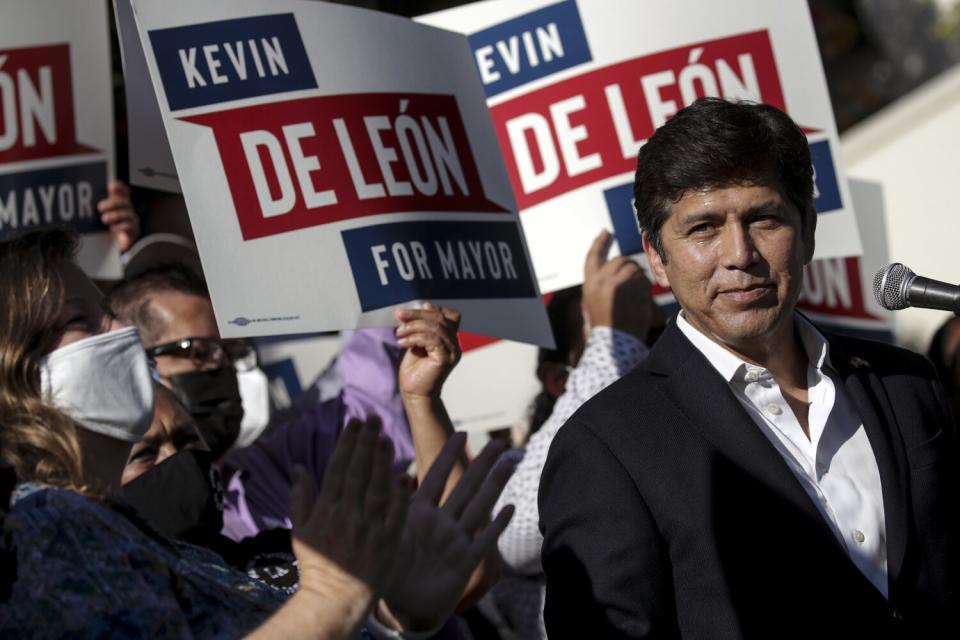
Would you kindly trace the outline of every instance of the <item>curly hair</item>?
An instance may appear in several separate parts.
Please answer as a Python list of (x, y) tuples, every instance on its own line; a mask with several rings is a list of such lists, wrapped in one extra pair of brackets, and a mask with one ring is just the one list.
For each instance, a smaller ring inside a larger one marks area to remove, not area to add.
[(40, 381), (40, 361), (52, 349), (57, 335), (57, 323), (65, 297), (64, 285), (58, 267), (72, 260), (77, 248), (77, 237), (70, 232), (58, 228), (30, 232), (0, 243), (0, 458), (13, 468), (19, 481), (34, 481), (87, 493), (83, 480), (82, 456), (75, 422), (42, 399)]

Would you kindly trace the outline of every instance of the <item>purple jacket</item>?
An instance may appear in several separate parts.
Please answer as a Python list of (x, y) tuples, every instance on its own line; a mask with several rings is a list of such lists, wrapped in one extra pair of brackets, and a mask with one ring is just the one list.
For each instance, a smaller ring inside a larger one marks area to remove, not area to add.
[[(229, 452), (222, 463), (226, 491), (223, 534), (236, 541), (253, 536), (263, 530), (280, 527), (290, 528), (289, 509), (294, 464), (303, 465), (320, 484), (339, 433), (349, 419), (378, 415), (383, 423), (383, 431), (392, 441), (395, 448), (395, 467), (399, 472), (407, 469), (414, 457), (412, 438), (399, 393), (397, 373), (403, 351), (396, 342), (392, 328), (357, 330), (347, 337), (333, 369), (326, 372), (307, 393), (313, 392), (316, 402), (247, 447)], [(340, 391), (330, 392), (330, 385), (336, 386)]]

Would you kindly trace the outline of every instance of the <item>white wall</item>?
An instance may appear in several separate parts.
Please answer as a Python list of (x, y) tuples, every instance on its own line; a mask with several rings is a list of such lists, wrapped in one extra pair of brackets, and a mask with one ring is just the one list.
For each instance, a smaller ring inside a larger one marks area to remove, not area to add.
[[(904, 263), (920, 275), (952, 283), (960, 283), (960, 64), (841, 135), (841, 150), (848, 175), (881, 183), (885, 194), (887, 229), (891, 261)], [(933, 333), (949, 313), (918, 309), (906, 309), (895, 314), (897, 335), (904, 346), (924, 352)]]

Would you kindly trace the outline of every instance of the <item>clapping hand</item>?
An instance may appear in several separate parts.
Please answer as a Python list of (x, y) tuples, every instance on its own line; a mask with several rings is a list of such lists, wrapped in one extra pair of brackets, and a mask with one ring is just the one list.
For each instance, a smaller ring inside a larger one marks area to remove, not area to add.
[(386, 607), (381, 607), (381, 615), (407, 630), (424, 630), (436, 628), (454, 613), (469, 579), (481, 560), (495, 548), (497, 539), (508, 523), (513, 513), (512, 505), (505, 508), (490, 523), (489, 514), (514, 469), (511, 463), (497, 463), (504, 446), (496, 440), (489, 443), (465, 472), (443, 505), (439, 506), (447, 478), (463, 451), (465, 438), (461, 432), (452, 436), (441, 451), (409, 505), (405, 527), (390, 579), (383, 594)]
[(342, 600), (356, 622), (360, 621), (373, 603), (373, 598), (384, 589), (402, 535), (409, 501), (409, 487), (395, 482), (392, 470), (393, 448), (389, 440), (380, 436), (380, 421), (372, 418), (364, 423), (354, 420), (349, 423), (340, 438), (325, 473), (322, 486), (318, 491), (313, 480), (303, 468), (296, 469), (291, 508), (293, 527), (293, 550), (299, 564), (301, 592), (312, 592), (326, 600)]

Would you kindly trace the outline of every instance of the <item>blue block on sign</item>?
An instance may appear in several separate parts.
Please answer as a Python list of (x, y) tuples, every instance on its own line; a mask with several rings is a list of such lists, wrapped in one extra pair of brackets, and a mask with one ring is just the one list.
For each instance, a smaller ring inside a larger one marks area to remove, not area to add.
[(604, 195), (613, 226), (615, 238), (623, 255), (631, 255), (643, 252), (642, 239), (636, 219), (632, 202), (633, 196), (633, 182), (604, 190)]
[(55, 225), (63, 225), (81, 233), (106, 230), (95, 205), (106, 195), (107, 165), (102, 161), (47, 169), (34, 170), (0, 175), (0, 241), (29, 229)]
[(276, 14), (198, 24), (150, 31), (149, 36), (169, 106), (172, 111), (234, 100), (316, 87), (316, 81), (293, 14)]
[(813, 202), (817, 213), (825, 213), (840, 209), (843, 205), (840, 194), (837, 179), (836, 169), (833, 161), (831, 149), (828, 140), (824, 140), (809, 145), (813, 165), (815, 173), (815, 182), (818, 195)]
[(593, 59), (591, 54), (575, 0), (565, 0), (474, 33), (468, 37), (488, 97)]
[(262, 365), (262, 369), (272, 384), (281, 381), (285, 388), (290, 401), (295, 399), (302, 394), (302, 387), (296, 372), (294, 364), (292, 359), (288, 358), (272, 363)]
[(393, 223), (347, 230), (341, 232), (363, 312), (417, 299), (454, 299), (523, 298), (535, 296), (532, 272), (527, 262), (518, 226), (513, 222), (429, 222)]

